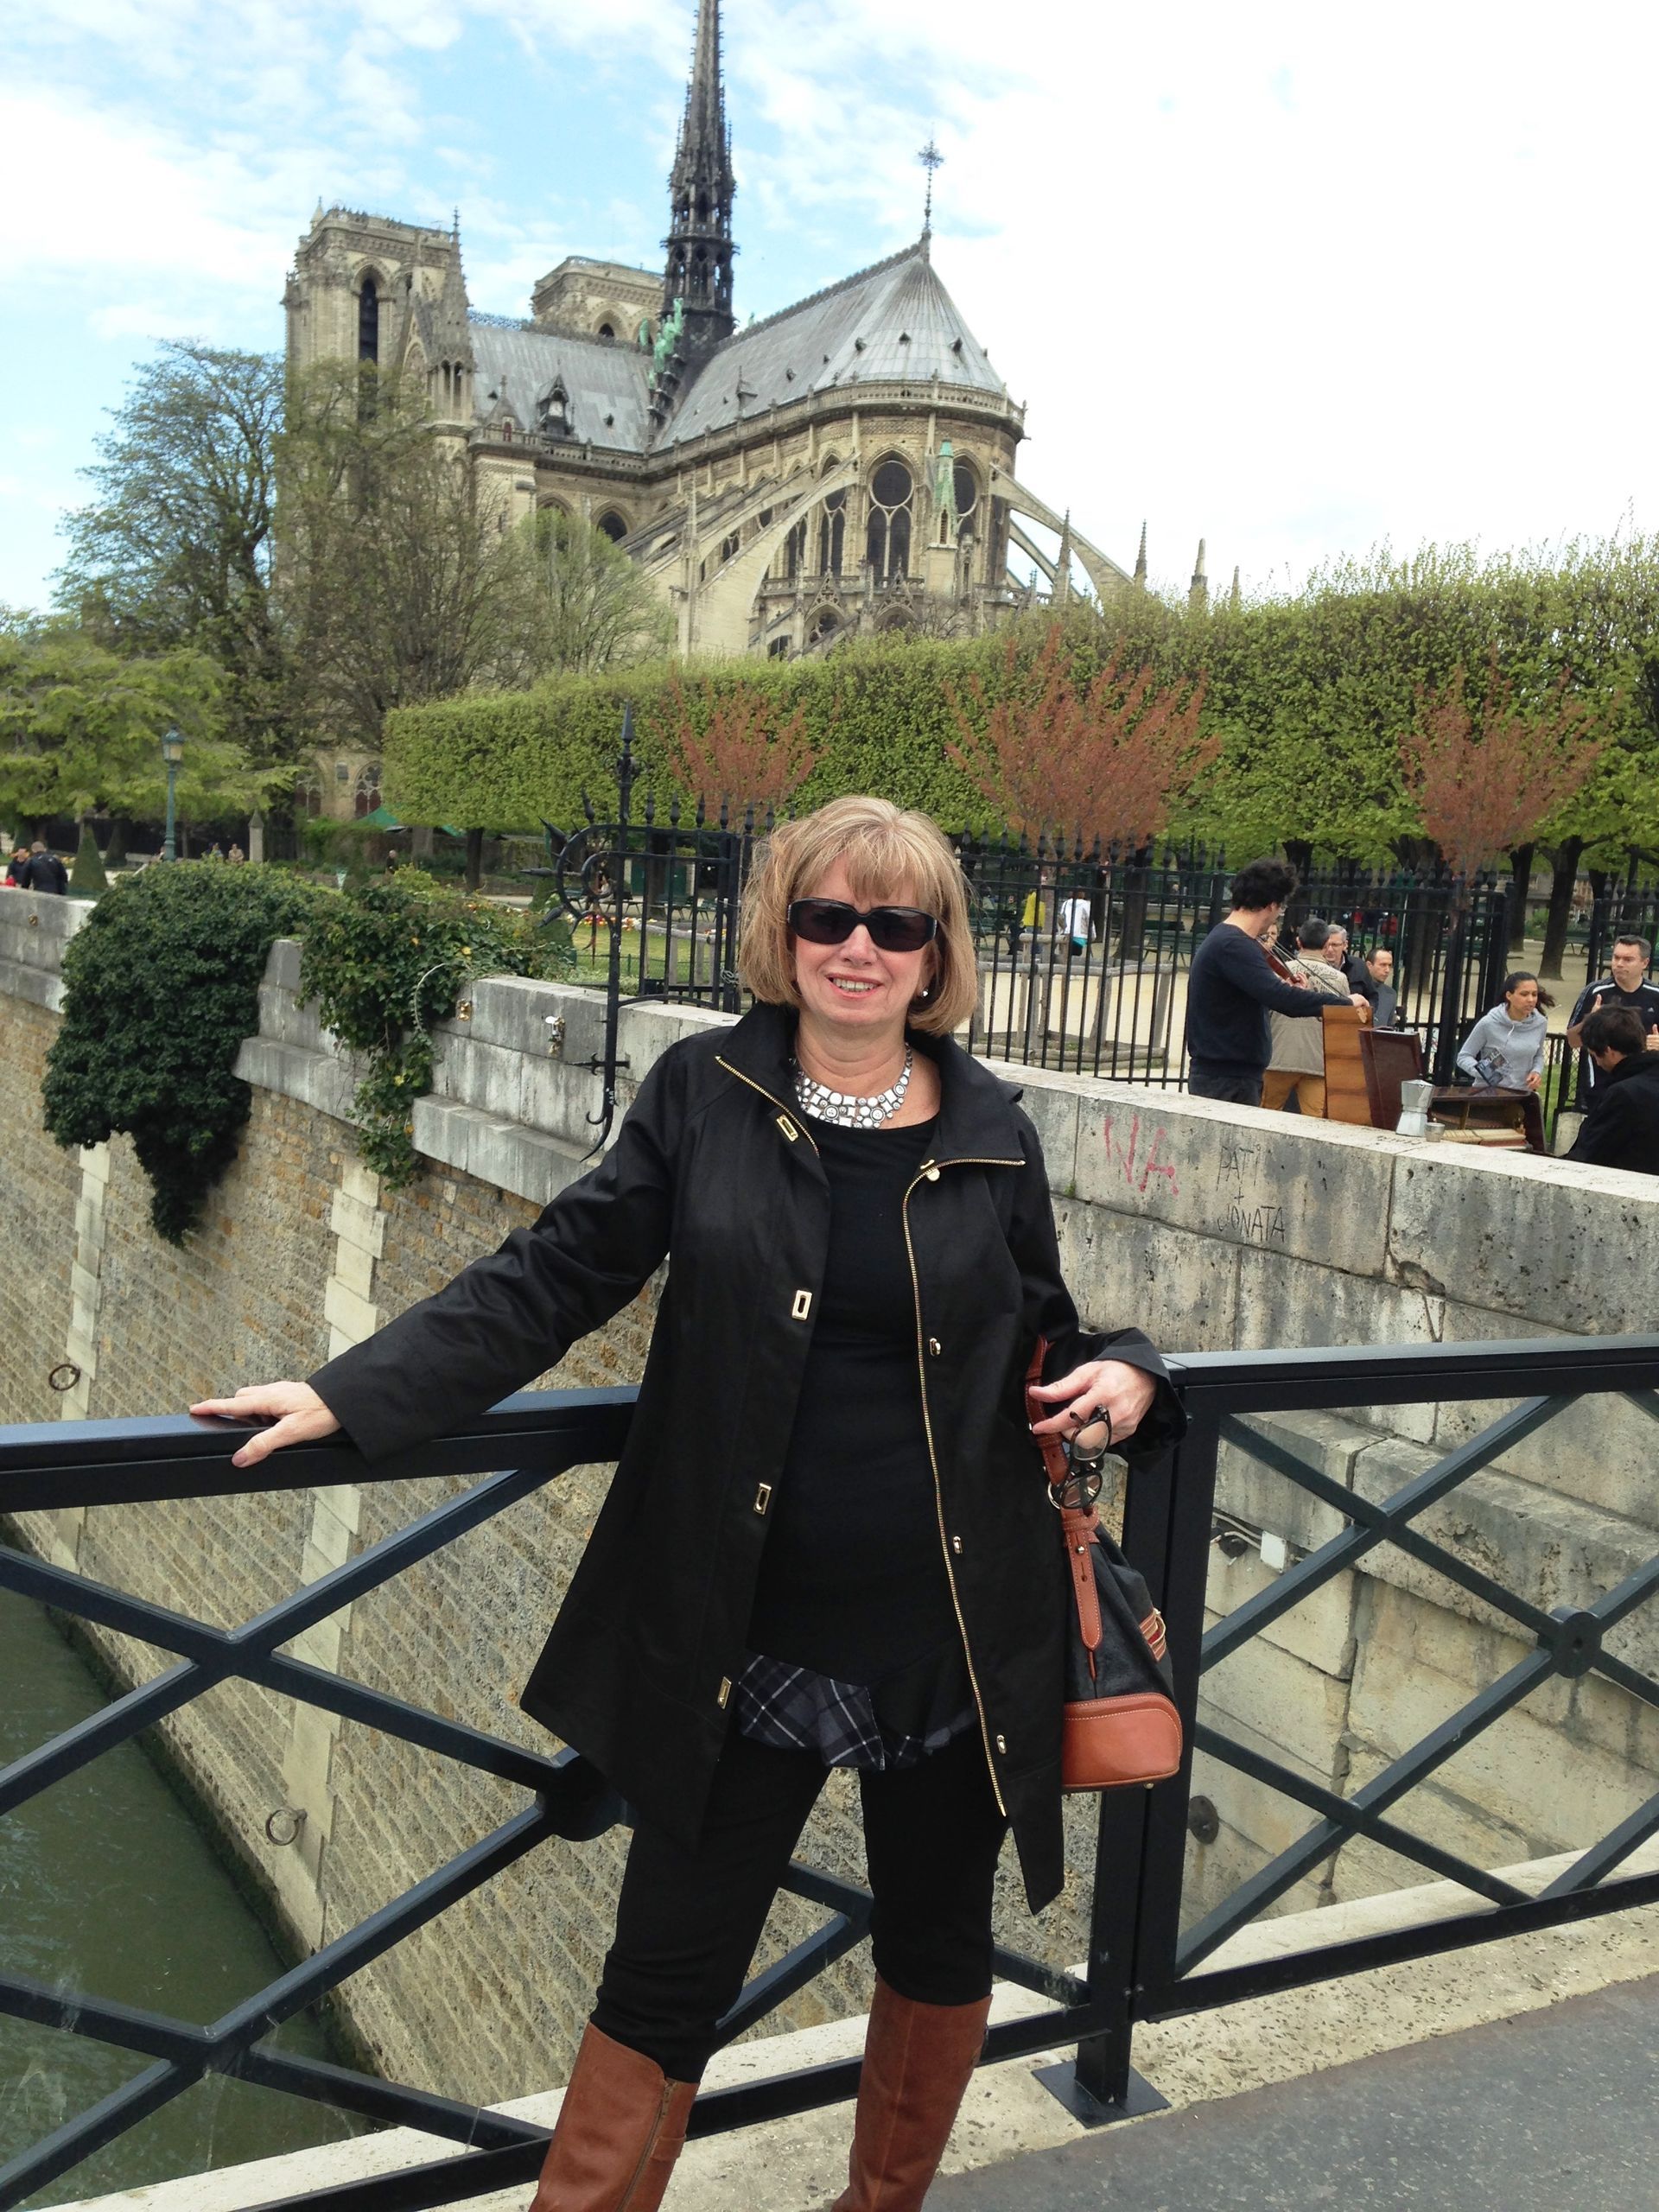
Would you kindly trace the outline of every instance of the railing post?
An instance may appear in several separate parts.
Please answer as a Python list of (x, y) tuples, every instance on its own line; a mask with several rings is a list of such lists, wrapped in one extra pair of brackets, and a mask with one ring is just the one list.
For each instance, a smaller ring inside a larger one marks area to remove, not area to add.
[(1148, 1986), (1166, 1986), (1173, 1979), (1185, 1866), (1186, 1822), (1218, 1435), (1214, 1421), (1197, 1421), (1175, 1453), (1130, 1474), (1125, 1501), (1122, 1549), (1143, 1576), (1166, 1621), (1186, 1751), (1179, 1775), (1149, 1789), (1106, 1792), (1100, 1801), (1087, 1979), (1090, 2000), (1112, 2005), (1116, 2016), (1109, 2028), (1079, 2043), (1075, 2064), (1041, 2070), (1039, 2077), (1078, 2119), (1095, 2126), (1162, 2108), (1168, 2101), (1132, 2067), (1133, 2029)]

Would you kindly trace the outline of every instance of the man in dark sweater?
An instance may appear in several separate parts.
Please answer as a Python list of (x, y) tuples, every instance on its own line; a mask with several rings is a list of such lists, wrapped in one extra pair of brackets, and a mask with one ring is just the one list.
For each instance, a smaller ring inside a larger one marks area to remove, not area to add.
[(1190, 1095), (1253, 1106), (1261, 1104), (1263, 1076), (1270, 1058), (1269, 1012), (1318, 1020), (1325, 1004), (1365, 1003), (1357, 993), (1343, 998), (1283, 981), (1273, 971), (1263, 940), (1272, 936), (1297, 885), (1296, 872), (1286, 864), (1263, 859), (1246, 865), (1233, 880), (1227, 919), (1210, 932), (1194, 955), (1188, 982), (1187, 1019)]
[(1640, 1014), (1628, 1008), (1610, 1007), (1591, 1013), (1583, 1023), (1582, 1041), (1598, 1069), (1598, 1078), (1582, 1127), (1567, 1157), (1580, 1162), (1659, 1175), (1659, 1054), (1644, 1050), (1644, 1034)]

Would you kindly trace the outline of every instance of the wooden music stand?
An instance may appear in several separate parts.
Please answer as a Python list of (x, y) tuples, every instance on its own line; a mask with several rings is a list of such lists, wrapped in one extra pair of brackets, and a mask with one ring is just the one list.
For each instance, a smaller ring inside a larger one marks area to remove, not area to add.
[(1371, 1127), (1372, 1120), (1361, 1046), (1363, 1015), (1352, 1004), (1326, 1005), (1321, 1007), (1325, 1083), (1325, 1119), (1356, 1126)]
[(1391, 1130), (1396, 1128), (1402, 1113), (1401, 1090), (1404, 1081), (1421, 1079), (1422, 1073), (1422, 1039), (1414, 1031), (1361, 1029), (1359, 1045), (1372, 1128)]

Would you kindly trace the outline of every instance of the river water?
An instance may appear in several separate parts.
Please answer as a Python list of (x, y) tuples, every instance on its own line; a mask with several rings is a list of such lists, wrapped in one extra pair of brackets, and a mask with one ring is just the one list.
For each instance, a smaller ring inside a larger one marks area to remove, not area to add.
[[(130, 1741), (0, 1821), (0, 1965), (30, 1980), (207, 2024), (270, 1981), (284, 1966), (194, 1820), (139, 1747)], [(27, 2202), (46, 2207), (327, 2141), (359, 2129), (320, 2105), (215, 2077), (189, 2089)], [(79, 2036), (0, 2017), (0, 2165), (142, 2071), (150, 2062)], [(37, 1605), (0, 1589), (0, 1767), (102, 1707), (101, 1686)], [(330, 2056), (321, 2024), (302, 2015), (278, 2033), (282, 2046), (307, 2055)]]

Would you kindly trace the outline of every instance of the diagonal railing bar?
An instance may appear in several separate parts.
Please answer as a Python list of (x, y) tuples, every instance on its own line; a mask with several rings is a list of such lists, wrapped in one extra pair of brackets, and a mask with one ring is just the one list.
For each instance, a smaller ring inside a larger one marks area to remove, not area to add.
[[(1337, 1535), (1232, 1612), (1203, 1637), (1203, 1666), (1207, 1670), (1354, 1561), (1391, 1536), (1393, 1528), (1433, 1503), (1486, 1464), (1495, 1449), (1529, 1435), (1554, 1418), (1567, 1401), (1553, 1395), (1534, 1399), (1493, 1423), (1394, 1494), (1378, 1511), (1381, 1521)], [(1342, 1490), (1344, 1514), (1356, 1520), (1354, 1494)], [(1245, 1430), (1252, 1451), (1263, 1440)], [(1223, 1416), (1224, 1429), (1232, 1417)]]
[(1628, 1390), (1619, 1394), (1630, 1404), (1649, 1419), (1659, 1424), (1659, 1389)]
[[(9, 1811), (51, 1783), (55, 1783), (241, 1670), (245, 1654), (264, 1656), (551, 1479), (546, 1469), (532, 1467), (490, 1476), (455, 1499), (447, 1501), (231, 1632), (194, 1624), (202, 1654), (124, 1694), (99, 1713), (10, 1765), (0, 1777), (0, 1815)], [(133, 1620), (143, 1619), (149, 1610), (143, 1600), (128, 1599)]]
[[(1530, 1653), (1486, 1689), (1470, 1700), (1345, 1802), (1364, 1812), (1393, 1803), (1512, 1708), (1557, 1669), (1554, 1654), (1541, 1649)], [(1195, 1926), (1177, 1948), (1178, 1972), (1197, 1963), (1281, 1895), (1342, 1840), (1342, 1829), (1326, 1819), (1274, 1858)]]
[(404, 1937), (428, 1923), (448, 1906), (509, 1866), (543, 1839), (548, 1831), (545, 1809), (539, 1803), (518, 1813), (420, 1881), (212, 2024), (208, 2032), (219, 2050), (238, 2050), (370, 1964)]
[(1164, 1983), (1148, 1994), (1138, 2018), (1159, 2021), (1185, 2017), (1247, 1999), (1466, 1948), (1478, 1942), (1529, 1934), (1659, 1904), (1659, 1871), (1557, 1896), (1540, 1895), (1516, 1904), (1462, 1913), (1293, 1953), (1277, 1953), (1236, 1966), (1215, 1967)]
[(1659, 1555), (1656, 1555), (1610, 1592), (1586, 1608), (1599, 1621), (1604, 1630), (1618, 1625), (1659, 1589)]
[(265, 2088), (292, 2094), (395, 2126), (410, 2126), (470, 2148), (497, 2148), (519, 2143), (546, 2144), (549, 2130), (533, 2122), (358, 2072), (327, 2061), (292, 2053), (262, 2043), (243, 2052), (230, 2070), (237, 2078)]
[(212, 2052), (211, 2038), (207, 2029), (149, 2011), (99, 1998), (60, 1986), (48, 1986), (23, 1975), (0, 1974), (0, 2013), (41, 2025), (87, 2035), (90, 2038), (146, 2056), (190, 2065), (207, 2062)]
[(1601, 1675), (1608, 1681), (1648, 1705), (1659, 1707), (1659, 1683), (1629, 1663), (1607, 1652), (1604, 1649), (1596, 1656), (1590, 1671)]
[(1659, 1796), (1657, 1793), (1630, 1815), (1599, 1842), (1581, 1853), (1575, 1862), (1538, 1894), (1553, 1898), (1599, 1885), (1605, 1875), (1659, 1832)]
[(716, 2026), (717, 2047), (724, 2047), (741, 2036), (864, 1940), (869, 1929), (869, 1913), (855, 1916), (841, 1912), (748, 1982)]
[[(1400, 1517), (1393, 1510), (1394, 1500), (1374, 1501), (1336, 1481), (1275, 1440), (1249, 1428), (1235, 1416), (1225, 1416), (1219, 1425), (1223, 1437), (1249, 1452), (1250, 1456), (1358, 1524), (1378, 1532), (1379, 1541), (1389, 1542), (1538, 1634), (1548, 1633), (1551, 1618), (1536, 1605), (1464, 1560)], [(1459, 1484), (1485, 1470), (1491, 1460), (1481, 1466), (1464, 1469)], [(1577, 1401), (1558, 1398), (1550, 1402), (1557, 1413)], [(1427, 1510), (1428, 1500), (1412, 1506), (1412, 1513)]]
[(10, 2212), (28, 2197), (57, 2179), (194, 2084), (194, 2076), (182, 2075), (175, 2065), (163, 2061), (149, 2068), (79, 2114), (64, 2123), (0, 2168), (0, 2212)]
[(1346, 1832), (1346, 1837), (1363, 1836), (1498, 1904), (1522, 1901), (1527, 1891), (1402, 1827), (1380, 1815), (1356, 1807), (1355, 1801), (1304, 1778), (1279, 1762), (1236, 1742), (1206, 1723), (1199, 1722), (1193, 1731), (1193, 1746), (1325, 1816)]
[(998, 1945), (992, 1949), (994, 1975), (1065, 2006), (1082, 2005), (1090, 2000), (1087, 1980), (1078, 1976)]
[[(537, 1791), (546, 1787), (570, 1755), (549, 1758), (329, 1671), (277, 1652), (264, 1656), (245, 1652), (232, 1672), (235, 1676), (363, 1723), (476, 1769)], [(216, 1660), (227, 1642), (227, 1633), (0, 1544), (0, 1584), (84, 1620), (90, 1620), (164, 1649), (189, 1656), (206, 1653)], [(11, 1770), (0, 1769), (0, 1787)]]
[[(118, 2094), (60, 2129), (12, 2168), (0, 2171), (0, 2212), (9, 2209), (212, 2072), (234, 2072), (243, 2052), (276, 2026), (365, 1967), (531, 1849), (546, 1833), (546, 1812), (540, 1803), (521, 1813), (213, 2023), (186, 2056), (163, 2061), (140, 2077), (143, 2096)], [(67, 2031), (102, 2040), (87, 2018), (54, 2022)], [(411, 2115), (419, 2107), (419, 2092), (408, 2092)], [(175, 2024), (152, 2015), (154, 2025), (168, 2030)], [(124, 2025), (144, 2017), (133, 2009)]]

